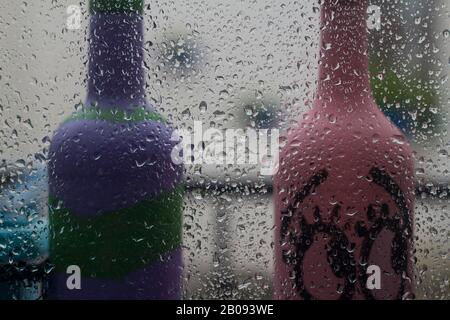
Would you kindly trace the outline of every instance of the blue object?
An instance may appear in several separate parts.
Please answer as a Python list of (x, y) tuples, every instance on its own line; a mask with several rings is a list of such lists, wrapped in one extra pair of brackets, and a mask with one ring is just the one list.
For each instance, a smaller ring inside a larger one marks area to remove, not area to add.
[(29, 278), (33, 275), (31, 270), (39, 269), (48, 258), (48, 225), (47, 202), (47, 170), (44, 165), (40, 165), (20, 176), (20, 181), (13, 184), (0, 191), (0, 268), (14, 272), (4, 272), (0, 279), (0, 299), (38, 299), (42, 294), (43, 281)]

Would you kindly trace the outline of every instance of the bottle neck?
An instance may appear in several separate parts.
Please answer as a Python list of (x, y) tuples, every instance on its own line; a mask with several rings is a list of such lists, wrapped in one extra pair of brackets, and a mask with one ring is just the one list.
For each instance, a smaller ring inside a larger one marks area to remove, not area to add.
[(143, 0), (91, 0), (90, 5), (91, 16), (90, 21), (89, 59), (87, 106), (94, 105), (99, 108), (132, 110), (132, 109), (146, 106), (145, 89), (145, 74), (143, 68), (144, 57), (143, 52), (143, 17), (142, 12)]
[(319, 75), (318, 88), (317, 94), (319, 99), (332, 100), (352, 100), (371, 97), (368, 65), (368, 49), (367, 16), (368, 0), (324, 0), (321, 13), (321, 41)]

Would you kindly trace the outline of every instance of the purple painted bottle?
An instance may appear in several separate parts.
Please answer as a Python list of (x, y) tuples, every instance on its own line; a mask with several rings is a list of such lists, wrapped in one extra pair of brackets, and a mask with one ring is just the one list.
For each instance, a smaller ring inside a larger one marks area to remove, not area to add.
[(175, 142), (171, 142), (172, 130), (162, 117), (147, 103), (145, 96), (145, 77), (143, 69), (143, 0), (90, 0), (90, 28), (88, 94), (84, 107), (69, 118), (55, 132), (49, 154), (50, 230), (50, 258), (54, 266), (54, 271), (49, 284), (48, 299), (181, 299), (182, 257), (181, 246), (183, 193), (181, 184), (183, 168), (172, 163), (171, 152)]

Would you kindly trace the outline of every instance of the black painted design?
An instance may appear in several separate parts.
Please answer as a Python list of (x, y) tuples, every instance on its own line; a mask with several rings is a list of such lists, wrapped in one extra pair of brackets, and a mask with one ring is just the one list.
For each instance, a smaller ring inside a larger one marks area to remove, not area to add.
[[(367, 275), (367, 263), (357, 270), (354, 254), (354, 250), (348, 250), (356, 245), (350, 243), (343, 230), (337, 227), (339, 219), (340, 205), (334, 206), (330, 222), (326, 223), (322, 220), (319, 208), (317, 206), (314, 213), (314, 222), (310, 225), (298, 209), (307, 197), (319, 186), (326, 181), (329, 175), (326, 170), (322, 170), (310, 179), (303, 189), (296, 193), (294, 200), (288, 208), (282, 212), (281, 235), (281, 243), (287, 243), (296, 250), (282, 250), (283, 261), (295, 271), (294, 278), (297, 292), (304, 299), (309, 300), (315, 298), (305, 286), (304, 281), (303, 266), (305, 255), (312, 245), (317, 234), (324, 234), (329, 239), (327, 249), (327, 258), (335, 276), (345, 282), (339, 300), (347, 300), (352, 298), (355, 291), (356, 282), (359, 281), (364, 294), (367, 299), (375, 299), (366, 287)], [(361, 250), (361, 257), (363, 262), (367, 262), (370, 256), (373, 245), (379, 234), (386, 228), (394, 233), (391, 261), (395, 273), (401, 276), (401, 287), (396, 298), (400, 299), (404, 293), (406, 281), (402, 275), (407, 273), (408, 265), (408, 244), (412, 235), (412, 230), (409, 210), (406, 204), (406, 198), (396, 183), (382, 170), (373, 167), (369, 174), (373, 182), (382, 187), (394, 200), (400, 212), (390, 218), (389, 205), (383, 204), (381, 208), (381, 217), (376, 217), (373, 206), (369, 205), (367, 213), (368, 220), (372, 223), (370, 229), (366, 228), (361, 221), (356, 224), (356, 231), (359, 236), (364, 238)], [(298, 216), (297, 228), (300, 232), (294, 232), (293, 216)]]
[[(359, 223), (355, 226), (359, 236), (364, 238), (361, 250), (361, 260), (364, 262), (359, 277), (360, 284), (366, 284), (368, 276), (367, 275), (368, 261), (375, 241), (381, 232), (386, 228), (394, 234), (391, 258), (391, 265), (396, 274), (400, 276), (401, 281), (399, 291), (396, 298), (401, 300), (404, 293), (407, 279), (405, 277), (408, 267), (408, 243), (411, 239), (412, 235), (412, 223), (410, 219), (410, 213), (406, 203), (406, 199), (403, 193), (395, 182), (390, 177), (387, 173), (374, 167), (370, 172), (373, 182), (380, 186), (389, 193), (400, 211), (391, 217), (389, 206), (386, 204), (381, 205), (381, 216), (377, 218), (374, 213), (373, 206), (369, 206), (367, 213), (368, 220), (372, 223), (370, 230)], [(361, 286), (366, 299), (375, 299), (371, 291), (364, 285)]]

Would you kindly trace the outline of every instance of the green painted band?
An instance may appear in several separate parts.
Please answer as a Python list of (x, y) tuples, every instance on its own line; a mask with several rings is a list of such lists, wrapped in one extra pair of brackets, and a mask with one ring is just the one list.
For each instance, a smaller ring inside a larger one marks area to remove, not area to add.
[(144, 0), (90, 0), (90, 12), (93, 13), (101, 12), (116, 13), (143, 13), (144, 4)]
[(102, 120), (112, 122), (131, 122), (152, 121), (156, 121), (165, 123), (167, 122), (165, 118), (159, 114), (154, 112), (149, 111), (144, 108), (136, 108), (133, 112), (128, 112), (118, 108), (110, 109), (102, 109), (91, 107), (83, 107), (82, 109), (74, 113), (63, 122), (66, 122), (76, 120)]
[(174, 191), (162, 194), (157, 199), (144, 201), (132, 207), (90, 218), (79, 217), (63, 207), (60, 201), (50, 197), (50, 255), (56, 270), (64, 273), (68, 265), (78, 265), (86, 276), (94, 278), (113, 279), (122, 279), (129, 274), (161, 259), (165, 254), (181, 246), (182, 240), (182, 225), (183, 187), (179, 186)]

